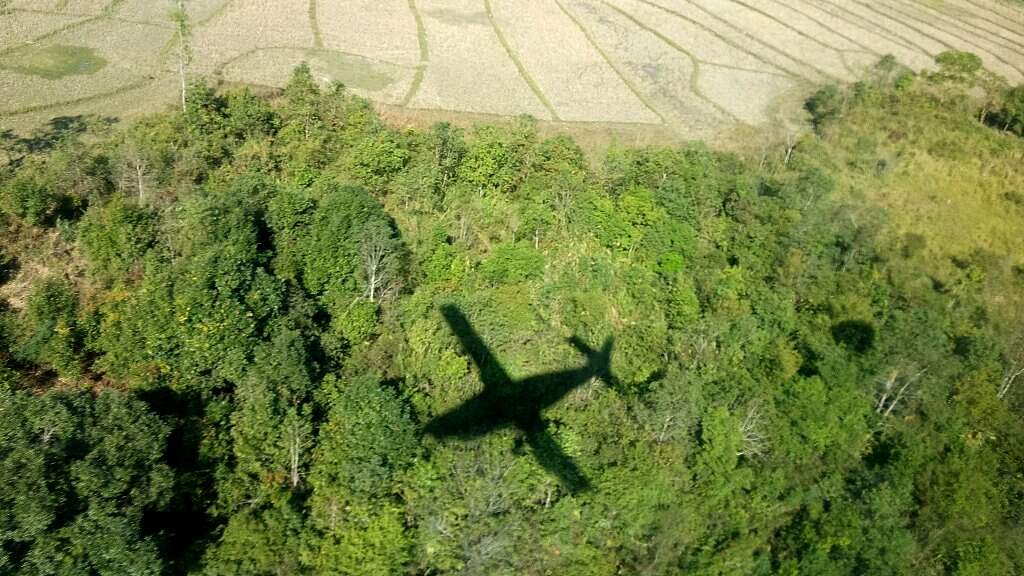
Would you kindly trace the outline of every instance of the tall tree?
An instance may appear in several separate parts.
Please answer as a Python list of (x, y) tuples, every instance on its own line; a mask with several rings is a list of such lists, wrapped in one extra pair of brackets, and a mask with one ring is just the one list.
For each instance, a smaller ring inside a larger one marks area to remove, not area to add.
[(180, 84), (182, 112), (186, 110), (188, 84), (187, 69), (191, 62), (192, 56), (191, 38), (192, 34), (190, 23), (184, 0), (176, 0), (176, 8), (171, 12), (171, 17), (175, 25), (177, 38), (177, 49), (178, 71)]

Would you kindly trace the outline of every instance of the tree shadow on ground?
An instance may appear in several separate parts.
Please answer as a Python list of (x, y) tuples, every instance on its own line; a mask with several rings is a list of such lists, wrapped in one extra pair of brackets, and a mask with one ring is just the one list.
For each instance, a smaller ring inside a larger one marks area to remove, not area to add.
[(875, 329), (870, 323), (860, 320), (844, 320), (832, 326), (831, 331), (833, 337), (836, 342), (859, 354), (864, 354), (874, 346), (876, 335)]
[(167, 464), (174, 470), (174, 485), (171, 499), (162, 510), (146, 512), (143, 518), (143, 529), (157, 544), (164, 558), (170, 559), (167, 569), (167, 574), (191, 574), (199, 565), (205, 549), (215, 539), (217, 523), (207, 512), (215, 496), (215, 467), (203, 453), (203, 434), (209, 432), (209, 415), (206, 411), (208, 400), (193, 392), (182, 392), (163, 386), (141, 391), (138, 396), (151, 410), (173, 426), (167, 444), (165, 456)]
[(569, 491), (574, 493), (589, 488), (589, 482), (572, 459), (564, 451), (547, 429), (547, 425), (540, 412), (561, 399), (574, 389), (596, 377), (611, 383), (609, 363), (613, 339), (608, 337), (599, 351), (593, 349), (575, 336), (568, 341), (586, 357), (586, 364), (579, 368), (543, 374), (519, 380), (511, 379), (459, 309), (455, 306), (447, 305), (442, 308), (442, 314), (466, 353), (470, 356), (477, 367), (484, 385), (484, 390), (458, 407), (437, 417), (426, 425), (425, 432), (437, 438), (453, 437), (464, 439), (472, 438), (508, 427), (519, 429), (538, 463), (558, 478)]
[(91, 115), (78, 115), (74, 116), (63, 116), (51, 118), (45, 125), (35, 130), (27, 136), (20, 136), (11, 130), (7, 129), (0, 131), (0, 148), (8, 158), (8, 163), (16, 167), (30, 154), (44, 152), (54, 149), (63, 142), (82, 135), (96, 128), (112, 125), (117, 122), (117, 118)]

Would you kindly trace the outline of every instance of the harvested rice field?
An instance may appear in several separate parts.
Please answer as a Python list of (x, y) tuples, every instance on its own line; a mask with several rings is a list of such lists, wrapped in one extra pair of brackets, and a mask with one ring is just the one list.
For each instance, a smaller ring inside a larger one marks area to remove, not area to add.
[[(802, 99), (821, 83), (855, 80), (865, 68), (887, 53), (914, 70), (931, 67), (935, 54), (952, 49), (976, 53), (990, 69), (1012, 83), (1024, 82), (1024, 9), (1005, 0), (529, 0), (185, 0), (191, 28), (192, 74), (216, 81), (280, 88), (296, 64), (306, 61), (323, 83), (338, 82), (380, 104), (392, 118), (436, 118), (438, 114), (483, 118), (529, 114), (546, 123), (589, 130), (603, 126), (706, 140), (741, 130), (794, 125)], [(10, 0), (0, 4), (0, 128), (27, 129), (56, 116), (92, 113), (115, 117), (136, 116), (175, 103), (177, 40), (171, 14), (177, 0)]]

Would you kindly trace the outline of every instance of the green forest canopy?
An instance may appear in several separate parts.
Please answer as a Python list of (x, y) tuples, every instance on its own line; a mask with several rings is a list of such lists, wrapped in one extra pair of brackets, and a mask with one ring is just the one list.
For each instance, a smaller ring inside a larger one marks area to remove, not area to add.
[[(28, 138), (7, 135), (0, 189), (2, 217), (0, 363), (0, 573), (21, 574), (936, 574), (1011, 574), (1024, 572), (1024, 261), (1024, 175), (1024, 88), (1005, 88), (966, 54), (945, 54), (935, 72), (915, 76), (885, 59), (859, 84), (826, 88), (807, 102), (815, 130), (792, 147), (751, 160), (701, 147), (613, 149), (592, 164), (568, 136), (540, 139), (530, 119), (464, 131), (443, 123), (425, 131), (389, 129), (366, 102), (335, 86), (322, 91), (303, 67), (278, 98), (193, 86), (186, 109), (119, 128), (67, 118)], [(513, 427), (463, 442), (424, 435), (424, 424), (481, 391), (480, 376), (438, 312), (446, 304), (461, 310), (513, 379), (573, 368), (584, 362), (569, 337), (594, 347), (613, 336), (612, 377), (594, 378), (544, 413), (547, 433), (587, 478), (589, 489), (573, 491), (537, 463), (535, 450)], [(952, 213), (978, 229), (957, 229)]]

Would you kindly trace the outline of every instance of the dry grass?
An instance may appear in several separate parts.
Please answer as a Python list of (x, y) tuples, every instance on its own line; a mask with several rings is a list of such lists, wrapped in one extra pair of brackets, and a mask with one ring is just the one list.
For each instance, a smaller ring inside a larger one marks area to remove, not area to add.
[(232, 2), (208, 22), (194, 30), (193, 50), (195, 55), (192, 65), (195, 71), (201, 73), (211, 73), (225, 63), (260, 48), (280, 47), (301, 48), (314, 46), (314, 34), (309, 22), (308, 3), (295, 0), (248, 0), (244, 2)]
[(430, 61), (418, 92), (409, 103), (414, 108), (451, 109), (463, 111), (510, 115), (529, 114), (542, 119), (550, 119), (550, 115), (518, 71), (497, 39), (482, 3), (472, 0), (417, 0), (430, 46)]
[(11, 7), (15, 9), (54, 12), (59, 12), (68, 14), (89, 15), (97, 15), (103, 12), (110, 4), (112, 0), (12, 0)]
[[(169, 0), (124, 0), (118, 6), (115, 12), (117, 17), (129, 20), (148, 22), (163, 25), (171, 25), (170, 14), (175, 5)], [(192, 21), (198, 23), (203, 22), (225, 7), (230, 0), (188, 0), (186, 5), (189, 16)]]
[(795, 84), (790, 80), (784, 77), (709, 65), (702, 65), (698, 84), (702, 92), (709, 98), (717, 102), (738, 120), (753, 125), (762, 125), (773, 119), (772, 109), (776, 102), (794, 88)]
[[(1024, 78), (1024, 10), (997, 0), (533, 0), (188, 0), (194, 34), (192, 75), (222, 74), (223, 81), (282, 86), (292, 65), (308, 59), (320, 79), (345, 81), (355, 92), (385, 104), (405, 104), (422, 116), (424, 110), (450, 111), (455, 114), (533, 115), (559, 126), (597, 122), (594, 132), (631, 123), (682, 139), (731, 139), (739, 127), (752, 126), (768, 131), (793, 124), (792, 105), (823, 81), (855, 78), (881, 55), (890, 54), (913, 69), (931, 68), (936, 53), (952, 48), (976, 52), (989, 68), (1017, 83)], [(0, 55), (11, 55), (31, 44), (43, 54), (57, 46), (91, 49), (108, 64), (94, 73), (49, 80), (33, 74), (32, 66), (9, 65), (0, 74), (0, 111), (4, 127), (26, 126), (78, 110), (122, 117), (159, 109), (173, 100), (174, 49), (169, 0), (12, 0), (0, 18)]]
[(85, 47), (51, 44), (43, 46), (27, 46), (0, 56), (0, 68), (24, 75), (34, 76), (50, 80), (57, 80), (70, 76), (95, 74), (108, 63), (93, 50)]
[(325, 48), (361, 55), (369, 58), (406, 66), (419, 65), (420, 57), (416, 22), (407, 0), (317, 0), (317, 17)]
[(70, 13), (77, 14), (83, 14), (98, 15), (111, 8), (116, 4), (115, 0), (66, 0), (61, 3), (60, 10)]
[[(10, 113), (28, 108), (74, 101), (91, 96), (110, 92), (148, 79), (148, 75), (164, 68), (165, 57), (160, 53), (172, 35), (170, 30), (145, 25), (96, 20), (53, 36), (45, 44), (19, 48), (28, 56), (45, 48), (63, 46), (86, 49), (105, 62), (104, 66), (92, 69), (90, 74), (64, 75), (58, 78), (46, 77), (53, 75), (34, 73), (29, 74), (6, 70), (0, 71), (0, 94), (12, 94), (12, 98), (0, 99), (0, 111)], [(18, 52), (5, 54), (4, 60), (17, 61)]]
[[(845, 80), (852, 79), (853, 75), (846, 67), (837, 49), (814, 36), (810, 28), (806, 31), (799, 27), (800, 22), (786, 22), (772, 12), (760, 12), (737, 2), (722, 2), (707, 0), (689, 0), (696, 6), (701, 6), (708, 12), (712, 12), (721, 20), (755, 38), (765, 46), (785, 55), (788, 59), (814, 71), (816, 75), (808, 76), (812, 80), (821, 77), (836, 80)], [(720, 28), (724, 33), (729, 27), (724, 25)]]
[[(492, 4), (495, 22), (502, 30), (512, 49), (526, 69), (530, 70), (538, 85), (550, 101), (561, 119), (569, 121), (607, 121), (633, 123), (660, 123), (661, 119), (620, 79), (615, 70), (568, 16), (556, 3), (523, 3), (507, 0), (495, 0)], [(562, 57), (552, 60), (552, 53), (560, 53)]]
[(730, 118), (705, 98), (692, 89), (697, 73), (696, 62), (648, 31), (635, 32), (634, 23), (620, 13), (606, 6), (579, 0), (565, 0), (564, 4), (590, 32), (596, 44), (601, 46), (611, 59), (619, 63), (623, 76), (631, 81), (647, 102), (665, 118), (666, 124), (694, 138), (709, 138), (732, 122)]
[(58, 230), (16, 225), (10, 225), (3, 238), (5, 252), (18, 255), (16, 273), (10, 280), (0, 285), (0, 301), (6, 302), (9, 307), (15, 310), (21, 310), (25, 308), (27, 298), (38, 281), (45, 278), (62, 277), (69, 279), (80, 279), (84, 274), (84, 261), (76, 254), (73, 244), (67, 242)]
[(31, 12), (15, 12), (5, 16), (0, 16), (3, 25), (0, 25), (0, 48), (8, 50), (24, 43), (30, 42), (39, 37), (61, 29), (82, 19), (82, 17), (66, 15)]
[(782, 73), (783, 70), (772, 66), (764, 59), (741, 44), (735, 43), (712, 30), (705, 27), (688, 15), (684, 17), (676, 16), (640, 0), (618, 0), (614, 4), (648, 27), (656, 30), (670, 39), (699, 61), (750, 69), (760, 69)]
[[(636, 147), (677, 145), (687, 141), (675, 131), (664, 125), (657, 126), (636, 124), (560, 122), (540, 120), (537, 125), (541, 138), (564, 134), (570, 134), (579, 146), (592, 158), (598, 158), (613, 144)], [(439, 122), (445, 122), (468, 129), (480, 124), (499, 124), (510, 123), (515, 120), (505, 115), (463, 112), (443, 110), (413, 109), (401, 106), (378, 104), (376, 109), (386, 123), (394, 127), (426, 129)], [(722, 140), (726, 146), (728, 141)]]

